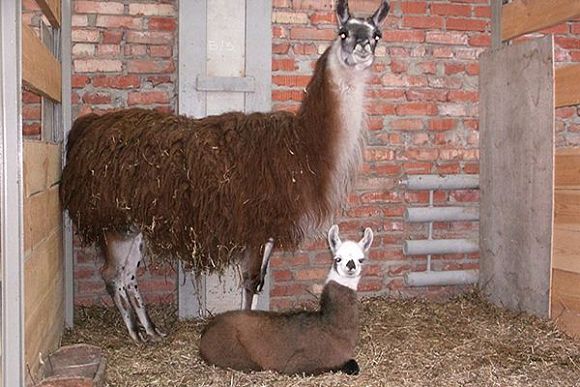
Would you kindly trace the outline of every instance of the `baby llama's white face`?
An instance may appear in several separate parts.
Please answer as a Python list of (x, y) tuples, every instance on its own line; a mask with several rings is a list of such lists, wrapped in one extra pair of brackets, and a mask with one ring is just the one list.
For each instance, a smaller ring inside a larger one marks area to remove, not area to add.
[(333, 254), (334, 259), (332, 268), (327, 279), (327, 282), (331, 280), (357, 291), (358, 282), (361, 275), (362, 267), (373, 240), (373, 234), (370, 228), (365, 229), (364, 236), (359, 242), (354, 242), (349, 240), (342, 242), (338, 234), (338, 225), (333, 225), (329, 231), (328, 237), (329, 245)]

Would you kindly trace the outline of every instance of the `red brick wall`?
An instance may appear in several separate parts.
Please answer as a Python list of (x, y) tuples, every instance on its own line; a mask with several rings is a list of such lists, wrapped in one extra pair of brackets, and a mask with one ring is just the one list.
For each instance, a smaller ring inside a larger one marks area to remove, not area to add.
[[(375, 230), (375, 242), (361, 287), (362, 294), (417, 295), (437, 296), (457, 292), (457, 288), (410, 289), (403, 285), (404, 272), (425, 269), (426, 257), (405, 257), (401, 250), (403, 240), (426, 238), (427, 226), (404, 223), (402, 215), (407, 206), (424, 205), (428, 202), (428, 192), (406, 192), (398, 187), (398, 180), (402, 174), (449, 173), (478, 173), (478, 56), (489, 44), (490, 0), (436, 0), (430, 1), (393, 1), (391, 12), (386, 22), (370, 88), (367, 111), (369, 115), (363, 166), (356, 187), (338, 221), (345, 236), (358, 239), (363, 228), (369, 226)], [(73, 2), (74, 114), (138, 105), (174, 111), (176, 95), (176, 1), (78, 1)], [(273, 109), (296, 110), (315, 61), (335, 36), (335, 21), (332, 0), (273, 0)], [(310, 300), (327, 274), (330, 257), (324, 240), (306, 243), (297, 253), (278, 253), (272, 260), (273, 285), (270, 297), (274, 308), (282, 308)], [(77, 247), (77, 303), (90, 303), (108, 299), (96, 269), (102, 261), (94, 248), (84, 249)], [(580, 61), (580, 28), (577, 22), (554, 28), (558, 43), (557, 58), (559, 62)], [(169, 267), (156, 272), (146, 272), (143, 283), (150, 300), (174, 300), (174, 274)], [(578, 107), (558, 109), (558, 142), (560, 146), (580, 144)], [(477, 236), (478, 223), (456, 222), (434, 225), (434, 238)], [(457, 269), (477, 267), (477, 255), (433, 257), (433, 269)], [(437, 204), (478, 204), (478, 191), (435, 192), (434, 199)], [(375, 9), (379, 0), (351, 0), (351, 11), (369, 13)]]

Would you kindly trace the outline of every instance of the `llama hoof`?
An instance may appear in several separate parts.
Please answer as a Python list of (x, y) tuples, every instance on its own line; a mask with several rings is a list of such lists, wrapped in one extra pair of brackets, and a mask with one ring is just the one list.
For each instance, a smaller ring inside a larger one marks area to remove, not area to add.
[(342, 372), (348, 375), (358, 375), (360, 371), (360, 369), (358, 364), (355, 359), (351, 359), (344, 364), (341, 369)]

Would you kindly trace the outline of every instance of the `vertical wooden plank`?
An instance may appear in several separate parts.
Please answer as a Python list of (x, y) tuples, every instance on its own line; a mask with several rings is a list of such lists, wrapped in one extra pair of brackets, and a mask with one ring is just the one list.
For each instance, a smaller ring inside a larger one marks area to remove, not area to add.
[(553, 203), (554, 115), (554, 93), (553, 38), (549, 36), (544, 38), (486, 52), (481, 58), (480, 102), (481, 161), (480, 187), (481, 191), (480, 214), (480, 287), (491, 302), (513, 310), (524, 311), (547, 318), (549, 311), (550, 271), (552, 247)]

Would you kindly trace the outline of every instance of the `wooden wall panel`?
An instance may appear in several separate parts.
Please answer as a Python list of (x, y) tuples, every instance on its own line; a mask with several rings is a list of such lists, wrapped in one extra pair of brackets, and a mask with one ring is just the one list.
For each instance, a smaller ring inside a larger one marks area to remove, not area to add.
[(555, 78), (556, 100), (556, 107), (570, 106), (580, 104), (580, 64), (576, 64), (574, 65), (569, 65), (557, 69)]
[(557, 269), (553, 269), (553, 276), (551, 314), (552, 317), (561, 328), (571, 335), (580, 338), (580, 285), (580, 273), (573, 273)]
[(31, 28), (22, 23), (22, 79), (25, 84), (36, 93), (49, 98), (56, 102), (61, 102), (61, 68), (60, 64), (52, 54), (43, 44)]
[(24, 264), (25, 310), (25, 339), (26, 361), (32, 375), (36, 375), (39, 367), (39, 353), (46, 355), (57, 348), (64, 328), (64, 282), (63, 259), (63, 235), (62, 214), (59, 201), (59, 185), (61, 170), (61, 146), (35, 141), (25, 141), (23, 145), (24, 203), (24, 239), (25, 259)]
[(550, 276), (552, 247), (554, 128), (554, 90), (553, 41), (551, 37), (539, 39), (486, 52), (481, 57), (480, 102), (481, 159), (480, 188), (481, 192), (480, 211), (480, 287), (491, 302), (518, 311), (524, 311), (547, 318), (549, 311)]
[(23, 142), (23, 148), (24, 156), (23, 160), (24, 176), (24, 193), (25, 197), (29, 197), (34, 194), (46, 190), (59, 182), (62, 168), (62, 155), (61, 150), (62, 146), (58, 144), (47, 143), (38, 141), (27, 141)]
[(580, 190), (555, 190), (554, 215), (554, 223), (558, 225), (573, 224), (580, 224)]
[(580, 1), (576, 0), (514, 0), (502, 7), (501, 33), (502, 39), (504, 41), (526, 34), (556, 25), (568, 20), (572, 20), (580, 17)]
[(559, 149), (556, 151), (555, 162), (555, 189), (580, 189), (580, 148), (574, 148), (572, 149)]
[[(552, 268), (571, 272), (580, 273), (580, 218), (576, 224), (567, 224), (563, 225), (555, 224), (554, 228)], [(576, 285), (580, 288), (580, 282)]]

